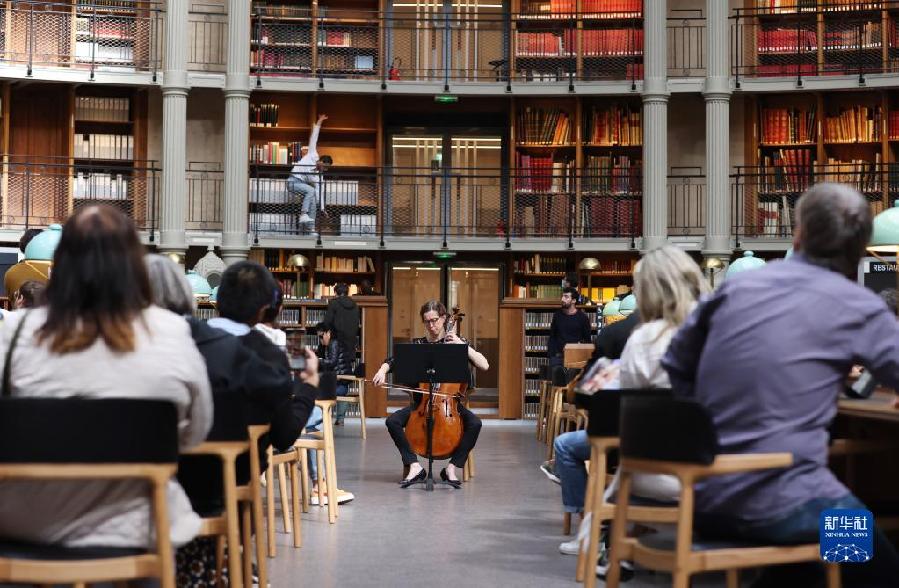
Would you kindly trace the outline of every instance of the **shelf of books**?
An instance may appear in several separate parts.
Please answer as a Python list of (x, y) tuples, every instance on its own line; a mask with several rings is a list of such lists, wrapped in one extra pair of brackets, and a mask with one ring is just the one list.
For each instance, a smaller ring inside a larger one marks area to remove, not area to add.
[(251, 71), (256, 74), (342, 77), (347, 78), (377, 77), (381, 69), (380, 52), (382, 32), (378, 15), (378, 2), (369, 0), (334, 3), (314, 0), (310, 2), (286, 3), (253, 2), (252, 12)]
[(787, 237), (792, 233), (795, 203), (802, 192), (815, 183), (829, 181), (850, 184), (866, 196), (875, 215), (883, 210), (889, 200), (889, 176), (896, 153), (890, 142), (890, 117), (899, 125), (899, 117), (890, 114), (890, 93), (878, 91), (861, 92), (803, 93), (758, 97), (749, 122), (752, 128), (748, 145), (747, 160), (755, 165), (740, 170), (745, 180), (744, 215), (756, 222), (749, 228), (761, 235)]
[(75, 89), (74, 101), (71, 196), (72, 208), (94, 203), (103, 203), (116, 206), (134, 219), (148, 218), (148, 182), (149, 164), (146, 160), (147, 125), (147, 92), (122, 88), (81, 86)]
[[(500, 401), (499, 406), (500, 418), (536, 418), (539, 399), (541, 369), (548, 363), (547, 350), (552, 316), (559, 307), (559, 300), (545, 301), (531, 299), (505, 298), (500, 305), (500, 347), (504, 350), (500, 357)], [(596, 306), (580, 308), (588, 315), (595, 334), (598, 325), (597, 320), (600, 315)]]
[[(252, 249), (249, 258), (267, 267), (276, 279), (281, 287), (285, 300), (324, 300), (335, 295), (334, 286), (338, 283), (347, 283), (351, 297), (365, 292), (380, 291), (382, 275), (380, 261), (369, 256), (338, 255), (286, 249)], [(312, 265), (308, 267), (300, 268), (291, 267), (289, 260), (296, 253), (303, 253)]]
[(744, 74), (763, 76), (858, 75), (871, 72), (895, 71), (899, 62), (896, 52), (895, 19), (896, 8), (892, 2), (856, 0), (748, 0), (737, 18), (738, 30), (746, 51), (738, 57), (744, 60), (740, 68)]
[(256, 92), (252, 95), (250, 109), (250, 185), (249, 190), (250, 230), (255, 233), (298, 234), (302, 228), (299, 222), (301, 197), (289, 192), (287, 186), (291, 169), (305, 154), (314, 120), (322, 113), (329, 117), (321, 127), (317, 148), (319, 156), (330, 155), (334, 164), (323, 177), (320, 188), (325, 211), (319, 211), (318, 228), (320, 233), (346, 235), (370, 235), (376, 233), (378, 208), (378, 156), (382, 132), (380, 112), (381, 101), (376, 97), (333, 95), (320, 105), (316, 96), (269, 92)]
[(569, 98), (551, 101), (537, 100), (513, 100), (513, 152), (510, 166), (514, 170), (513, 229), (515, 234), (537, 236), (561, 236), (569, 234), (588, 237), (618, 237), (639, 235), (642, 225), (642, 111), (638, 100), (615, 100), (607, 98)]
[(512, 4), (512, 70), (514, 78), (523, 81), (564, 82), (579, 79), (591, 80), (606, 79), (641, 79), (643, 74), (643, 20), (642, 0), (514, 0)]

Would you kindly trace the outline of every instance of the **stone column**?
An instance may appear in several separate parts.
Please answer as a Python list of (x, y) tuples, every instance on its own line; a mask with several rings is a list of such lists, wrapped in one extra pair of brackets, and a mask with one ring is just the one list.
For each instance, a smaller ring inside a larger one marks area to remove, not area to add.
[(669, 96), (667, 84), (666, 26), (667, 0), (653, 0), (644, 4), (644, 57), (643, 114), (644, 135), (643, 156), (643, 251), (667, 244), (667, 111)]
[(731, 254), (731, 201), (729, 181), (729, 101), (731, 92), (729, 81), (729, 46), (727, 4), (718, 0), (707, 0), (707, 43), (708, 66), (703, 93), (706, 103), (706, 159), (707, 163), (706, 188), (706, 236), (702, 252), (705, 257), (716, 257), (727, 263)]
[(250, 51), (250, 0), (230, 0), (228, 10), (228, 51), (224, 93), (225, 105), (224, 199), (223, 210), (222, 258), (228, 264), (245, 259), (249, 250), (248, 217), (248, 118), (250, 87), (249, 67)]
[(186, 206), (186, 104), (189, 87), (187, 76), (187, 32), (188, 0), (169, 0), (165, 17), (165, 38), (162, 93), (163, 106), (162, 169), (162, 187), (160, 207), (160, 233), (159, 250), (164, 253), (184, 254), (186, 250), (185, 220)]

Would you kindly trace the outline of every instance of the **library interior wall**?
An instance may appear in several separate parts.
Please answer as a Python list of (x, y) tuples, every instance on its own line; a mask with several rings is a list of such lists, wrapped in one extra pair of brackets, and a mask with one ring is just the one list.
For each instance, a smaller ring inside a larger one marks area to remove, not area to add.
[(161, 165), (162, 157), (162, 97), (161, 92), (158, 88), (153, 88), (149, 91), (148, 100), (148, 134), (147, 157), (149, 160), (156, 161), (157, 165)]
[(187, 103), (187, 140), (186, 151), (188, 164), (195, 162), (215, 163), (222, 164), (224, 155), (224, 134), (225, 104), (223, 95), (221, 90), (216, 88), (193, 88), (190, 93)]
[(670, 99), (669, 108), (671, 113), (677, 113), (677, 117), (669, 115), (668, 144), (668, 162), (671, 172), (677, 174), (684, 174), (687, 170), (678, 170), (673, 168), (694, 167), (700, 168), (703, 173), (707, 172), (705, 158), (705, 101), (701, 95), (691, 94), (673, 94)]

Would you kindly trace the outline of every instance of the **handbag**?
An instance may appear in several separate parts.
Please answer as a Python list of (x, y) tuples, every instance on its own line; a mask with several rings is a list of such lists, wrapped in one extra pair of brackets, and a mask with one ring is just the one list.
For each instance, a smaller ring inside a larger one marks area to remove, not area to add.
[(28, 312), (26, 312), (17, 326), (12, 339), (5, 355), (4, 368), (2, 386), (2, 392), (0, 396), (5, 397), (11, 397), (11, 364), (13, 351), (17, 343), (22, 329), (28, 317)]

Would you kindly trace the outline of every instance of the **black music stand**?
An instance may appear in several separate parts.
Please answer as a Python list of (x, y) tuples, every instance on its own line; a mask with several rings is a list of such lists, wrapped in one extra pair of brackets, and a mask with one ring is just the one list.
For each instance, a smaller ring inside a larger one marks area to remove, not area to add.
[[(393, 371), (395, 380), (411, 387), (417, 386), (419, 382), (428, 382), (429, 392), (433, 393), (437, 383), (469, 383), (470, 379), (468, 352), (468, 345), (458, 344), (448, 344), (438, 345), (405, 343), (395, 345)], [(434, 421), (433, 412), (433, 394), (427, 394), (427, 451), (428, 465), (426, 479), (416, 483), (424, 483), (426, 491), (432, 491), (434, 487), (432, 442)]]

